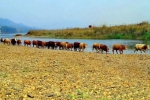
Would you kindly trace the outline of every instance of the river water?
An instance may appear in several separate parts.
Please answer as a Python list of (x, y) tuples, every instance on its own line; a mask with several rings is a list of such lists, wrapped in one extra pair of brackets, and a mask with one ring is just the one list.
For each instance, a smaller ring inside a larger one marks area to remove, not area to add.
[[(77, 42), (83, 42), (89, 45), (88, 46), (85, 50), (87, 52), (92, 52), (92, 47), (93, 43), (97, 42), (103, 44), (107, 45), (110, 50), (109, 51), (110, 54), (112, 54), (112, 46), (113, 44), (118, 43), (126, 45), (128, 49), (126, 50), (124, 50), (124, 54), (134, 54), (134, 50), (135, 44), (145, 43), (143, 42), (145, 41), (139, 40), (134, 40), (118, 39), (62, 39), (46, 38), (42, 38), (28, 37), (22, 36), (24, 37), (18, 38), (22, 40), (22, 41), (26, 39), (29, 40), (34, 40), (49, 41), (53, 41), (68, 42), (72, 43)], [(10, 33), (12, 34), (8, 33), (10, 34), (0, 34), (0, 38), (14, 38), (14, 35), (17, 33)], [(147, 53), (145, 54), (150, 54), (150, 50), (149, 50), (145, 52)], [(23, 35), (27, 33), (20, 33), (18, 34), (23, 34)], [(141, 52), (139, 51), (138, 51), (139, 53)]]

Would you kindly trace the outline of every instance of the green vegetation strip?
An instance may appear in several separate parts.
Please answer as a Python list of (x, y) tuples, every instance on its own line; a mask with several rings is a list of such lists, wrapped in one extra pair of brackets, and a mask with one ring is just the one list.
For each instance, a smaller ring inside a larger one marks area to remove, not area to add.
[(113, 26), (109, 26), (103, 25), (99, 27), (95, 26), (94, 26), (90, 28), (69, 28), (65, 29), (51, 30), (32, 30), (27, 33), (26, 36), (40, 37), (55, 38), (66, 38), (73, 39), (77, 38), (84, 39), (137, 39), (150, 40), (150, 24), (147, 22), (145, 21), (137, 24), (123, 25)]

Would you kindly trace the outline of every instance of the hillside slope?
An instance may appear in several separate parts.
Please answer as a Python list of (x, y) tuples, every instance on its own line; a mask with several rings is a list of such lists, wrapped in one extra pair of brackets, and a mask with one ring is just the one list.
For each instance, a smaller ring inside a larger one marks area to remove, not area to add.
[(32, 29), (36, 29), (37, 28), (29, 27), (21, 23), (16, 23), (8, 19), (0, 18), (0, 32), (3, 33), (16, 33), (23, 32), (27, 32)]

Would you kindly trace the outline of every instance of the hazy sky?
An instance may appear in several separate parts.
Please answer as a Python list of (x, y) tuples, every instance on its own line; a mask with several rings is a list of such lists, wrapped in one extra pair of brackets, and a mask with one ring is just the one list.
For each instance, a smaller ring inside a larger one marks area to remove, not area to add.
[(125, 24), (138, 23), (143, 21), (147, 21), (150, 22), (150, 0), (0, 0), (0, 17), (9, 19), (17, 23), (22, 23), (28, 26), (35, 27), (37, 27), (47, 29), (59, 29), (63, 28), (82, 27), (88, 27), (88, 25), (100, 26), (104, 24), (107, 25), (116, 25)]

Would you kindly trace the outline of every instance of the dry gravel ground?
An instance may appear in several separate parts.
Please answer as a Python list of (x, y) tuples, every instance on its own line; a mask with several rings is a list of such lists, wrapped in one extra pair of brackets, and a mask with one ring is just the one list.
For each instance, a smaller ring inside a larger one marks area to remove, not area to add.
[(0, 100), (150, 100), (150, 55), (146, 54), (126, 54), (120, 55), (114, 54), (101, 54), (90, 52), (79, 52), (59, 50), (41, 49), (31, 47), (17, 46), (12, 46), (0, 44)]

